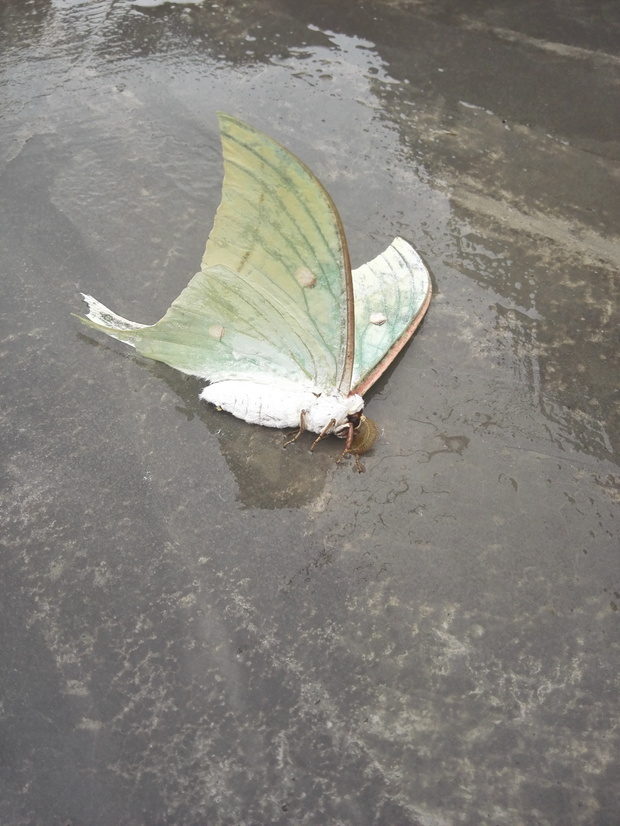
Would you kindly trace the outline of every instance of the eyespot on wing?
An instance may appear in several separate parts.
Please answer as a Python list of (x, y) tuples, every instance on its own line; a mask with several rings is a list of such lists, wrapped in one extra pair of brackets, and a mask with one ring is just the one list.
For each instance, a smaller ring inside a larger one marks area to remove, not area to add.
[(300, 286), (305, 289), (312, 288), (318, 283), (316, 278), (309, 268), (302, 266), (297, 269), (295, 273), (295, 277)]

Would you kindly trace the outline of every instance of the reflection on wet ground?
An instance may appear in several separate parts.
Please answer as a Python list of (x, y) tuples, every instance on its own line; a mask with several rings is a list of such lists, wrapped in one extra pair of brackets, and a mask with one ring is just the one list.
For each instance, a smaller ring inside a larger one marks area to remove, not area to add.
[[(619, 802), (615, 779), (617, 674), (618, 264), (617, 12), (612, 4), (453, 3), (166, 2), (117, 0), (15, 0), (0, 5), (2, 79), (0, 239), (4, 277), (2, 352), (5, 364), (3, 512), (7, 550), (2, 559), (2, 822), (247, 824), (615, 824)], [(415, 244), (432, 272), (436, 294), (424, 326), (366, 401), (382, 432), (361, 476), (333, 461), (340, 448), (323, 442), (310, 457), (307, 442), (282, 450), (283, 433), (250, 426), (198, 402), (199, 383), (76, 328), (81, 289), (146, 324), (158, 318), (196, 270), (221, 193), (221, 155), (215, 117), (218, 108), (244, 118), (293, 149), (323, 180), (341, 211), (355, 266), (372, 257), (398, 234)]]

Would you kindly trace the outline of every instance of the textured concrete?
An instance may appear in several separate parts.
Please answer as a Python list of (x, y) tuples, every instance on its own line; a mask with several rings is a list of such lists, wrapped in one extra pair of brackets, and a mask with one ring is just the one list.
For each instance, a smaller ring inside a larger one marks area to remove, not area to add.
[[(618, 88), (620, 13), (611, 2), (305, 2), (278, 0), (163, 4), (122, 0), (6, 0), (0, 6), (0, 175), (3, 535), (0, 575), (0, 822), (5, 826), (339, 826), (616, 826), (619, 817), (618, 750), (618, 417)], [(382, 433), (362, 475), (334, 462), (340, 445), (324, 442), (311, 458), (306, 440), (282, 452), (282, 433), (245, 424), (198, 402), (199, 384), (80, 328), (70, 312), (81, 312), (80, 289), (135, 320), (156, 321), (197, 268), (221, 190), (221, 160), (215, 110), (242, 116), (292, 148), (322, 178), (341, 210), (355, 266), (375, 254), (399, 233), (418, 247), (432, 272), (436, 294), (424, 327), (367, 401)]]

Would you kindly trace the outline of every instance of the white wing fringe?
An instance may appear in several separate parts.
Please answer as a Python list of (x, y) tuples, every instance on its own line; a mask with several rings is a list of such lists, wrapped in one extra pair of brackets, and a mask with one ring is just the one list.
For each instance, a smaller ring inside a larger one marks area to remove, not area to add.
[(104, 328), (108, 335), (132, 346), (135, 346), (135, 342), (127, 334), (147, 327), (147, 325), (131, 321), (115, 313), (90, 295), (82, 293), (82, 296), (87, 304), (89, 309), (86, 317), (100, 328)]

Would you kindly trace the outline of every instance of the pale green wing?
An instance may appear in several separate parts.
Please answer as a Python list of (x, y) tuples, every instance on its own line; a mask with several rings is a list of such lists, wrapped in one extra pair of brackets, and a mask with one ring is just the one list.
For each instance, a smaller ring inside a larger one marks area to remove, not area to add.
[(397, 237), (384, 252), (371, 261), (352, 271), (355, 301), (355, 355), (352, 382), (354, 391), (363, 395), (387, 368), (414, 333), (428, 308), (431, 298), (431, 284), (428, 272), (420, 257), (408, 243)]
[(107, 319), (91, 306), (90, 323), (135, 346), (141, 354), (166, 363), (186, 373), (212, 380), (277, 376), (322, 389), (350, 390), (353, 359), (353, 303), (349, 258), (341, 222), (331, 198), (314, 175), (292, 154), (258, 130), (232, 117), (219, 114), (225, 170), (222, 199), (199, 271), (160, 321), (151, 326), (114, 327), (115, 313)]

